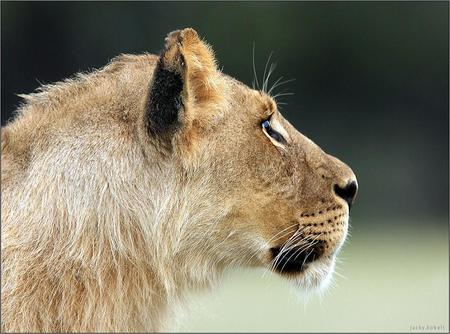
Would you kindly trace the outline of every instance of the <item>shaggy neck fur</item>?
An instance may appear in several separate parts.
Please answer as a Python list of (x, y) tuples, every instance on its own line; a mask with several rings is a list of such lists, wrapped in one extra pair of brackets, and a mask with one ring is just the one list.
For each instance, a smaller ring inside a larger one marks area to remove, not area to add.
[[(154, 57), (121, 58), (99, 72), (47, 88), (43, 92), (25, 97), (29, 102), (22, 107), (21, 118), (3, 131), (2, 138), (2, 330), (37, 331), (162, 331), (175, 306), (182, 301), (185, 290), (210, 286), (220, 274), (226, 262), (214, 243), (206, 244), (198, 241), (213, 239), (218, 232), (214, 227), (227, 213), (227, 209), (213, 207), (214, 194), (209, 193), (207, 176), (197, 180), (195, 170), (188, 171), (174, 156), (162, 158), (155, 146), (149, 145), (140, 121), (140, 108), (144, 103)], [(23, 148), (29, 153), (20, 160), (8, 152), (20, 149), (14, 146), (15, 133), (31, 137), (36, 129), (47, 129), (50, 135)], [(142, 77), (129, 81), (129, 66), (140, 66)], [(113, 81), (114, 93), (103, 98), (105, 80)], [(53, 132), (51, 125), (59, 123), (64, 130), (63, 135)], [(107, 113), (98, 107), (107, 102), (116, 107)], [(77, 103), (85, 106), (75, 115), (69, 111)], [(40, 118), (39, 112), (45, 112), (53, 122), (48, 123)], [(78, 126), (94, 121), (96, 128)], [(114, 101), (105, 101), (112, 96), (116, 96)], [(87, 108), (90, 113), (82, 113)]]

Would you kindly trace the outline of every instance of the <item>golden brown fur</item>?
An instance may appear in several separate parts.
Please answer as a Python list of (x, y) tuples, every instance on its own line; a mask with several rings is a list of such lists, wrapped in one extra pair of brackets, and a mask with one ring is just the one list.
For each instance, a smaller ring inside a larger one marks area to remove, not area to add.
[[(211, 286), (226, 268), (233, 266), (271, 266), (272, 260), (269, 249), (289, 242), (298, 230), (320, 237), (326, 244), (326, 257), (301, 273), (285, 275), (304, 288), (316, 287), (331, 271), (335, 253), (345, 239), (348, 217), (347, 204), (333, 192), (334, 184), (342, 186), (355, 177), (347, 166), (327, 154), (291, 126), (278, 112), (275, 101), (263, 92), (253, 90), (220, 72), (216, 66), (212, 51), (191, 28), (169, 34), (161, 61), (156, 55), (121, 55), (101, 70), (41, 88), (40, 92), (24, 96), (25, 102), (14, 121), (1, 129), (2, 227), (2, 331), (159, 331), (168, 329), (176, 306), (182, 302), (186, 291)], [(179, 117), (179, 125), (169, 139), (149, 134), (146, 110), (154, 73), (158, 60), (165, 69), (181, 75), (183, 81), (182, 108)], [(288, 144), (279, 147), (261, 130), (261, 121), (273, 113), (272, 121), (285, 136)]]

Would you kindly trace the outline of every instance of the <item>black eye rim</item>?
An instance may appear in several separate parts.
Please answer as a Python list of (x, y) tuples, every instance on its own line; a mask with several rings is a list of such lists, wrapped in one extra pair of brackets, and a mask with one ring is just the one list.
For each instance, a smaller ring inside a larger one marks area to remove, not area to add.
[(282, 144), (286, 144), (287, 142), (283, 135), (274, 129), (272, 127), (270, 123), (272, 115), (271, 116), (263, 121), (262, 122), (261, 124), (262, 128), (266, 130), (268, 135), (276, 141)]

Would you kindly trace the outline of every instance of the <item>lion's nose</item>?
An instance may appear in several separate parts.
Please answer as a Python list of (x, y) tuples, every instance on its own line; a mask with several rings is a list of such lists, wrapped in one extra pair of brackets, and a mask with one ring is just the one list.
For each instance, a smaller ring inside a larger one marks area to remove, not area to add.
[(335, 194), (345, 200), (348, 204), (350, 209), (352, 205), (356, 196), (358, 187), (356, 181), (353, 180), (348, 182), (346, 186), (342, 188), (337, 184), (335, 184), (334, 189)]

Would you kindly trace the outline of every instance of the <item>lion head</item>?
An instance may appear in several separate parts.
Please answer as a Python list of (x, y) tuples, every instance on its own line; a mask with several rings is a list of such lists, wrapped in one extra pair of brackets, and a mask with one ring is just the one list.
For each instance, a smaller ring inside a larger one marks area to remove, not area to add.
[[(215, 218), (203, 223), (193, 223), (182, 244), (191, 255), (193, 249), (211, 259), (211, 266), (247, 265), (265, 267), (291, 279), (299, 286), (308, 289), (316, 287), (327, 281), (333, 271), (336, 254), (345, 240), (348, 228), (349, 212), (357, 192), (357, 180), (351, 169), (338, 159), (324, 152), (317, 145), (294, 128), (281, 114), (274, 99), (265, 92), (253, 89), (222, 73), (217, 69), (211, 48), (200, 39), (193, 29), (172, 32), (166, 39), (166, 46), (156, 66), (149, 94), (144, 122), (151, 145), (156, 145), (165, 159), (174, 159), (180, 167), (178, 177), (192, 182), (184, 182), (192, 185), (193, 201), (201, 207), (212, 206)], [(194, 191), (196, 187), (202, 188), (202, 192)]]

